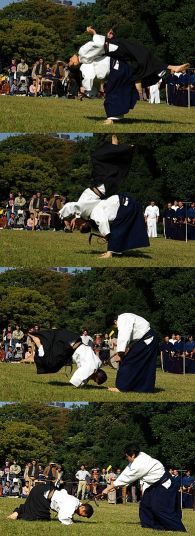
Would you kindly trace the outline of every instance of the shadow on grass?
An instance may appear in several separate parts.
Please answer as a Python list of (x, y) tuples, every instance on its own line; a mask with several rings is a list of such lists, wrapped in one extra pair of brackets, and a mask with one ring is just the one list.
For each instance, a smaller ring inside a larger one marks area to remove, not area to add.
[[(172, 120), (154, 119), (146, 119), (130, 118), (126, 118), (117, 122), (119, 125), (124, 124), (130, 124), (134, 123), (141, 124), (139, 123), (164, 124), (175, 124), (176, 121), (177, 123), (178, 124), (182, 124), (182, 125), (186, 124), (186, 122), (175, 120), (177, 119)], [(99, 122), (101, 121), (103, 125), (104, 124), (105, 118), (101, 117), (93, 116), (85, 116), (85, 120), (86, 119), (93, 121)], [(109, 125), (108, 125), (109, 127), (111, 126)]]
[[(70, 383), (57, 381), (49, 381), (47, 385), (66, 387), (73, 387)], [(81, 388), (86, 390), (96, 390), (98, 387), (98, 390), (107, 390), (107, 387), (104, 386), (86, 385), (84, 386), (81, 387)]]

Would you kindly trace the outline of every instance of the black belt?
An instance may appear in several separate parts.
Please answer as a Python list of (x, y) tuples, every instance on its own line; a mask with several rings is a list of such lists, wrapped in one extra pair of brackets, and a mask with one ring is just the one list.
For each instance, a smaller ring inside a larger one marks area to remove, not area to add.
[(90, 188), (100, 199), (104, 199), (107, 197), (95, 186), (91, 186)]

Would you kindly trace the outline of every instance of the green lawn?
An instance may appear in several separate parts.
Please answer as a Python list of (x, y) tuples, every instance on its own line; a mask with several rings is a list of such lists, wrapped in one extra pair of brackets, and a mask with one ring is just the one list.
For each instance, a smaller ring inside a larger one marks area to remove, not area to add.
[[(2, 534), (9, 536), (31, 536), (32, 532), (36, 530), (36, 534), (41, 534), (43, 536), (48, 536), (48, 533), (54, 535), (62, 535), (68, 533), (77, 536), (99, 536), (100, 533), (111, 536), (131, 536), (132, 534), (136, 536), (151, 536), (151, 534), (162, 536), (168, 533), (165, 531), (153, 531), (141, 528), (139, 523), (138, 504), (114, 505), (110, 505), (105, 502), (100, 503), (99, 508), (93, 502), (94, 508), (94, 516), (89, 520), (82, 519), (75, 515), (75, 524), (69, 527), (65, 527), (59, 523), (54, 515), (52, 520), (48, 526), (48, 522), (32, 522), (18, 521), (14, 522), (5, 518), (21, 503), (21, 499), (4, 498), (0, 500), (0, 526), (2, 526)], [(189, 536), (194, 536), (194, 520), (195, 514), (192, 509), (183, 511), (183, 521)], [(174, 532), (175, 536), (181, 534), (180, 532)]]
[(129, 402), (133, 401), (138, 402), (165, 402), (170, 401), (174, 402), (195, 401), (195, 375), (189, 374), (185, 376), (168, 373), (164, 373), (158, 369), (155, 393), (151, 394), (141, 393), (113, 393), (108, 391), (107, 388), (115, 385), (115, 371), (108, 366), (103, 367), (108, 377), (107, 383), (99, 387), (91, 381), (84, 388), (75, 388), (69, 382), (69, 368), (66, 375), (65, 368), (55, 374), (37, 375), (35, 364), (13, 363), (9, 364), (5, 363), (0, 363), (1, 381), (1, 401), (37, 402), (46, 403), (53, 401), (71, 401), (75, 402), (79, 401), (100, 402)]
[(151, 239), (151, 243), (150, 247), (131, 251), (120, 257), (114, 257), (110, 259), (103, 259), (98, 256), (107, 249), (104, 243), (99, 243), (95, 236), (90, 247), (88, 243), (88, 235), (83, 235), (76, 231), (72, 234), (61, 232), (56, 233), (51, 231), (31, 232), (16, 230), (0, 230), (0, 237), (1, 244), (0, 257), (0, 266), (16, 266), (31, 267), (39, 265), (43, 267), (62, 266), (123, 267), (143, 267), (147, 268), (154, 267), (195, 267), (194, 240), (188, 243), (170, 240), (166, 240), (162, 237)]
[[(1, 96), (0, 100), (1, 132), (94, 132), (111, 132), (113, 127), (104, 125), (105, 114), (102, 100), (92, 100), (86, 99), (83, 101), (49, 98), (37, 99)], [(175, 133), (182, 132), (186, 133), (195, 131), (195, 108), (185, 108), (170, 106), (164, 103), (157, 105), (151, 105), (145, 102), (139, 102), (134, 109), (125, 116), (125, 120), (114, 127), (116, 132), (152, 133), (171, 132)]]

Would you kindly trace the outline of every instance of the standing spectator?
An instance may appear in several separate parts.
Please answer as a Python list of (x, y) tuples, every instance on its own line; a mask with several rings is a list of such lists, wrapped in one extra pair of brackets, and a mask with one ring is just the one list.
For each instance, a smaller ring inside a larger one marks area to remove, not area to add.
[(86, 491), (87, 483), (87, 478), (90, 478), (90, 474), (86, 469), (84, 464), (83, 463), (80, 467), (80, 470), (78, 470), (75, 476), (78, 481), (79, 481), (78, 485), (77, 494), (77, 498), (79, 498), (81, 493), (81, 499), (84, 500)]
[(7, 212), (6, 210), (8, 221), (12, 213), (14, 213), (14, 197), (13, 193), (10, 192), (9, 197), (6, 208), (7, 208)]
[(17, 324), (15, 328), (15, 330), (13, 330), (12, 339), (12, 344), (15, 348), (16, 343), (21, 343), (24, 337), (24, 334), (19, 325)]
[(14, 81), (15, 79), (16, 81), (17, 64), (16, 60), (14, 57), (11, 61), (11, 65), (8, 68), (9, 77), (9, 81), (10, 87), (11, 87)]
[[(35, 69), (36, 81), (36, 89), (35, 96), (37, 96), (37, 93), (42, 91), (42, 79), (45, 78), (46, 74), (46, 65), (44, 62), (43, 58), (39, 58), (39, 60), (38, 64), (37, 64)], [(40, 85), (40, 90), (38, 90), (38, 88)]]
[(12, 328), (10, 324), (9, 324), (7, 329), (7, 331), (5, 327), (3, 330), (3, 338), (5, 350), (6, 353), (11, 345), (12, 348), (12, 336), (13, 338), (12, 332)]
[(31, 212), (32, 214), (34, 207), (33, 208), (34, 203), (35, 199), (36, 201), (37, 194), (33, 194), (30, 200), (28, 208), (30, 214)]
[(54, 93), (55, 91), (57, 97), (61, 97), (65, 95), (63, 81), (64, 81), (66, 74), (66, 65), (63, 61), (59, 60), (57, 60), (57, 62), (53, 65), (52, 70), (52, 74), (54, 81)]
[(56, 464), (54, 462), (50, 462), (48, 466), (47, 465), (44, 471), (44, 476), (46, 480), (51, 481), (57, 481), (58, 474)]
[(55, 192), (53, 196), (50, 200), (48, 204), (48, 208), (50, 209), (51, 213), (51, 227), (52, 227), (54, 231), (58, 231), (62, 229), (62, 225), (61, 221), (59, 217), (59, 211), (62, 207), (61, 198), (60, 200), (60, 195), (56, 193)]
[(3, 474), (4, 472), (3, 478), (3, 482), (4, 484), (9, 481), (10, 465), (9, 461), (5, 461), (5, 465), (3, 467)]
[(24, 58), (21, 58), (20, 62), (17, 66), (17, 80), (20, 80), (20, 77), (25, 76), (25, 78), (28, 74), (28, 64), (26, 63), (25, 62)]
[(91, 347), (93, 347), (93, 341), (92, 337), (88, 335), (88, 331), (85, 329), (84, 329), (81, 336), (82, 343)]
[(157, 83), (149, 87), (149, 93), (150, 97), (149, 98), (149, 102), (152, 104), (160, 104), (160, 86), (162, 82), (162, 79), (160, 79)]
[(29, 463), (28, 474), (28, 480), (31, 488), (34, 484), (34, 481), (38, 479), (39, 473), (39, 464), (38, 466), (37, 460), (33, 459), (31, 463), (30, 465)]
[(156, 204), (155, 206), (155, 201), (151, 200), (150, 205), (147, 206), (144, 213), (146, 223), (147, 223), (148, 236), (151, 237), (157, 237), (157, 226), (159, 215), (159, 208)]
[(43, 210), (44, 202), (41, 192), (37, 192), (36, 196), (33, 201), (33, 209), (34, 213), (37, 218), (39, 217), (39, 212)]

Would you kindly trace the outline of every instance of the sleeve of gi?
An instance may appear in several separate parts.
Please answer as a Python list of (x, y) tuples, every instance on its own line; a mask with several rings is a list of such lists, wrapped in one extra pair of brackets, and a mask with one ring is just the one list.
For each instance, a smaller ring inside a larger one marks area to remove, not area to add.
[(118, 329), (117, 348), (117, 352), (125, 352), (127, 345), (127, 343), (131, 340), (131, 336), (133, 331), (134, 320), (134, 316), (130, 314), (123, 314), (118, 316)]

